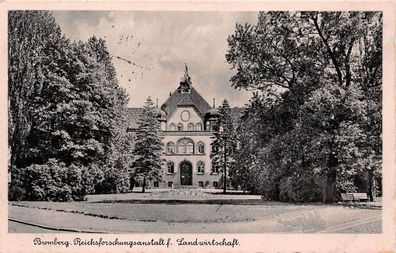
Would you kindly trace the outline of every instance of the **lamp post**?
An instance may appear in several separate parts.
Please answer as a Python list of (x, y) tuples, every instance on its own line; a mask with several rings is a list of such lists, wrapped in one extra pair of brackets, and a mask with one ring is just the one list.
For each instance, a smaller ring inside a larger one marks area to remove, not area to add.
[(221, 125), (219, 128), (219, 129), (220, 138), (223, 140), (222, 145), (223, 153), (224, 151), (223, 158), (223, 191), (224, 195), (226, 193), (227, 181), (227, 138), (224, 134), (224, 129)]
[(226, 146), (227, 142), (226, 141), (227, 139), (224, 135), (224, 141), (223, 145), (224, 149), (224, 167), (223, 172), (224, 170), (223, 183), (223, 191), (224, 195), (226, 193), (227, 179), (226, 167), (228, 166), (226, 166), (227, 160), (227, 150)]

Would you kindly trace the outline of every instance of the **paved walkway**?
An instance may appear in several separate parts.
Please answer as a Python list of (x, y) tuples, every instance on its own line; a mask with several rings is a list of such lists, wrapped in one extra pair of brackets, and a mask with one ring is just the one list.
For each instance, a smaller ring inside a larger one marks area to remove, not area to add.
[[(381, 233), (381, 210), (376, 210), (352, 208), (336, 206), (297, 206), (289, 205), (293, 208), (286, 208), (282, 206), (273, 207), (269, 209), (263, 207), (260, 212), (266, 212), (270, 215), (260, 217), (250, 221), (230, 222), (184, 222), (146, 221), (140, 221), (114, 218), (110, 219), (69, 212), (61, 212), (53, 210), (47, 210), (28, 207), (22, 207), (10, 205), (9, 208), (9, 232), (36, 232), (41, 229), (45, 232), (52, 229), (57, 230), (105, 233), (182, 233)], [(153, 212), (164, 210), (166, 206), (160, 204), (156, 205), (149, 205)], [(179, 212), (187, 212), (191, 206), (183, 205), (177, 205)]]

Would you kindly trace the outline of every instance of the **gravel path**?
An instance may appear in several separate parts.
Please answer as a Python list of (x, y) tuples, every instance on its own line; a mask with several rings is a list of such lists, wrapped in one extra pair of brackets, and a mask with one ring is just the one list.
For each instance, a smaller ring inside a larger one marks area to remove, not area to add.
[[(9, 206), (9, 218), (55, 228), (71, 229), (75, 230), (111, 233), (131, 233), (136, 232), (148, 233), (152, 232), (161, 233), (381, 233), (381, 210), (364, 209), (338, 206), (284, 205), (215, 205), (179, 205), (147, 204), (143, 205), (133, 204), (74, 203), (23, 202), (19, 202), (17, 207), (15, 202)], [(10, 222), (9, 232), (23, 232), (20, 225)]]

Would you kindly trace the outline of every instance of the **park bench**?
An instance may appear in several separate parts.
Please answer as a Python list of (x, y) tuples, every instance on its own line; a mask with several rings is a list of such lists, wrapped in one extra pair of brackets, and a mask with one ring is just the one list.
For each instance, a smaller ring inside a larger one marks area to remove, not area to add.
[(341, 196), (342, 202), (353, 202), (354, 200), (353, 195), (349, 193), (341, 193)]
[(351, 193), (353, 196), (354, 200), (359, 202), (363, 201), (368, 202), (369, 200), (369, 199), (366, 193)]
[(363, 201), (368, 202), (369, 200), (369, 199), (366, 193), (341, 193), (341, 198), (343, 202), (359, 202)]

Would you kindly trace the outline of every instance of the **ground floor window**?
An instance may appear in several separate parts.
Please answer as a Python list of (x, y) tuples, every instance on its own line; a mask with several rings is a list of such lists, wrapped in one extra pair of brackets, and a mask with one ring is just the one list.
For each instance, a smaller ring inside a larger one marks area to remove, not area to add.
[(212, 167), (212, 174), (218, 174), (219, 172), (219, 166), (215, 165), (217, 166)]
[(173, 187), (173, 182), (169, 181), (171, 182), (168, 182), (168, 187)]
[(218, 187), (218, 182), (217, 181), (213, 181), (213, 187)]
[(199, 181), (199, 187), (204, 187), (204, 182), (203, 181)]
[(159, 182), (154, 182), (154, 187), (159, 187)]

